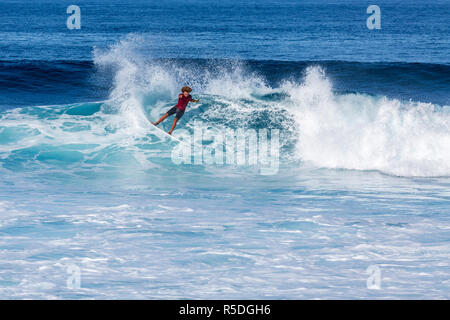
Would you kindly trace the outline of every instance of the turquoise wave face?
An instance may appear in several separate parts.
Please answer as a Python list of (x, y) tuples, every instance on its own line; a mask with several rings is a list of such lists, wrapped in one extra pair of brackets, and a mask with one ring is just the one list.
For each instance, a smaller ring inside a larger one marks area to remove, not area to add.
[[(234, 123), (225, 117), (218, 116), (214, 107), (215, 97), (201, 94), (202, 105), (191, 106), (179, 123), (173, 135), (185, 140), (200, 132), (200, 140), (192, 142), (192, 160), (185, 164), (175, 161), (173, 155), (180, 143), (162, 133), (169, 130), (172, 123), (172, 117), (160, 125), (161, 131), (150, 124), (172, 107), (168, 102), (158, 102), (158, 106), (147, 105), (148, 101), (155, 101), (152, 97), (143, 97), (143, 104), (136, 105), (133, 113), (124, 113), (111, 102), (100, 102), (61, 106), (49, 106), (18, 108), (3, 113), (0, 133), (1, 167), (5, 176), (12, 174), (25, 179), (32, 178), (44, 183), (76, 185), (82, 182), (93, 183), (106, 180), (111, 184), (120, 184), (121, 180), (130, 178), (154, 180), (163, 173), (171, 175), (188, 170), (201, 173), (219, 163), (205, 164), (202, 155), (211, 144), (213, 136), (206, 137), (206, 129), (214, 127), (218, 135), (221, 129), (235, 139), (238, 134), (236, 125), (240, 125), (244, 119), (235, 119)], [(236, 168), (236, 162), (225, 161), (219, 164), (219, 169), (258, 172), (260, 166), (242, 163), (242, 168)], [(280, 130), (282, 124), (279, 116), (264, 123), (246, 125), (246, 130), (257, 133), (267, 122), (272, 126), (268, 128)], [(200, 150), (200, 163), (196, 160), (198, 156), (193, 152), (199, 145), (204, 145), (206, 150)], [(227, 109), (227, 102), (215, 107)], [(292, 142), (290, 146), (282, 146), (281, 153), (288, 147), (292, 149)], [(229, 152), (224, 143), (223, 152)], [(263, 111), (258, 111), (253, 114), (257, 116)], [(232, 154), (238, 153), (237, 148)], [(188, 165), (194, 162), (198, 165)], [(286, 113), (283, 118), (289, 117)]]

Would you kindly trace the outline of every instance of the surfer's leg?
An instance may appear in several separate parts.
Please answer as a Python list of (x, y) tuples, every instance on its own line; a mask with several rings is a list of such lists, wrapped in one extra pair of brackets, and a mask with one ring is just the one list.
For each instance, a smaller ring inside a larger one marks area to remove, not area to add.
[(167, 118), (169, 115), (168, 113), (165, 114), (156, 122), (151, 123), (156, 126)]
[(178, 118), (176, 117), (175, 117), (171, 128), (169, 132), (167, 133), (171, 135), (176, 126), (177, 122), (178, 122)]
[(157, 122), (153, 122), (153, 125), (157, 126), (157, 125), (163, 121), (169, 116), (175, 113), (178, 109), (176, 107), (172, 107), (169, 111), (160, 118)]
[(185, 111), (182, 111), (178, 109), (177, 109), (175, 118), (174, 119), (171, 130), (167, 133), (172, 134), (173, 130), (174, 130), (179, 119), (183, 116), (184, 112)]

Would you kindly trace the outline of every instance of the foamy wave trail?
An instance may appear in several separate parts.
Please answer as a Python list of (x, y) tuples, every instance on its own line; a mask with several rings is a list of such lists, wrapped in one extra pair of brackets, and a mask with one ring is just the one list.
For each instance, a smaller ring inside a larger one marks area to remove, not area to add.
[(282, 88), (288, 93), (291, 104), (289, 108), (296, 122), (299, 135), (296, 153), (301, 160), (321, 167), (363, 170), (379, 170), (386, 173), (403, 176), (450, 176), (450, 106), (441, 106), (429, 103), (413, 102), (359, 94), (333, 94), (332, 86), (323, 69), (319, 67), (309, 67), (303, 83), (299, 84), (287, 82)]
[[(401, 176), (450, 176), (450, 116), (449, 105), (396, 98), (366, 92), (370, 86), (361, 87), (363, 92), (342, 89), (338, 71), (348, 68), (359, 71), (362, 67), (336, 62), (310, 63), (264, 62), (229, 60), (189, 60), (155, 59), (140, 50), (141, 39), (128, 38), (108, 48), (94, 50), (94, 65), (99, 74), (112, 75), (112, 82), (106, 101), (60, 105), (23, 107), (3, 111), (0, 120), (0, 159), (3, 169), (51, 177), (61, 176), (67, 178), (106, 177), (113, 179), (120, 177), (141, 177), (142, 172), (160, 176), (162, 170), (186, 170), (171, 163), (169, 157), (174, 142), (166, 141), (156, 134), (148, 122), (157, 119), (170, 107), (175, 104), (177, 93), (184, 84), (194, 87), (194, 96), (201, 98), (201, 104), (192, 104), (178, 125), (193, 132), (193, 123), (198, 120), (210, 128), (237, 129), (279, 129), (281, 133), (280, 159), (285, 166), (313, 166), (333, 169), (374, 170)], [(445, 72), (447, 67), (423, 66), (429, 73), (436, 72), (436, 91), (446, 83)], [(168, 131), (170, 125), (168, 121), (161, 126)], [(441, 94), (438, 100), (443, 102), (448, 98)]]

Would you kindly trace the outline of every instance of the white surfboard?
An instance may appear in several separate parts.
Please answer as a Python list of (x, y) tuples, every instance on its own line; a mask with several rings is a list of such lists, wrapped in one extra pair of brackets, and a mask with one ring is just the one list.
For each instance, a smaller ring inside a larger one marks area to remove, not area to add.
[(151, 125), (159, 131), (157, 132), (164, 134), (164, 136), (168, 137), (173, 140), (176, 141), (185, 146), (190, 146), (187, 143), (177, 138), (172, 135), (168, 134), (168, 133), (157, 126), (150, 122)]

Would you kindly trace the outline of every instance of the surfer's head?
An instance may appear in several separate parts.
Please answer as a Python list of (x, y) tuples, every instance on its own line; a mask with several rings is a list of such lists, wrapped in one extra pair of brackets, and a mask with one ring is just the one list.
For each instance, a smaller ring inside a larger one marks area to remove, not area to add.
[(187, 97), (192, 90), (190, 87), (186, 86), (184, 86), (181, 90), (184, 95), (185, 96)]

